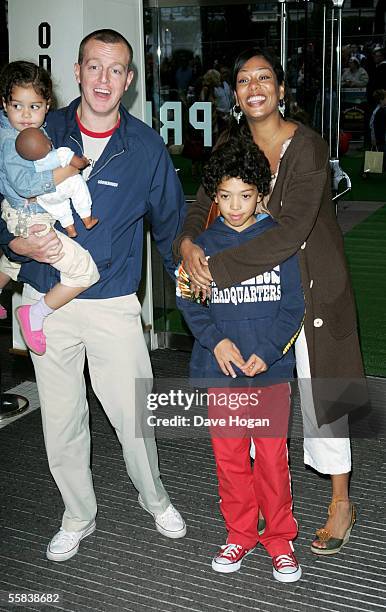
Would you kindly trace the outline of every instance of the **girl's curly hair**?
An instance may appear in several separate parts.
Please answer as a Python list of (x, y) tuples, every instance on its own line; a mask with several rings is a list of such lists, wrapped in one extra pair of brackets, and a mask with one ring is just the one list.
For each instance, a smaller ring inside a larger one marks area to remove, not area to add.
[(213, 152), (208, 162), (203, 169), (202, 184), (208, 196), (213, 199), (222, 181), (231, 178), (239, 178), (245, 183), (256, 186), (259, 193), (267, 196), (270, 190), (271, 174), (269, 163), (261, 149), (254, 143), (241, 137), (237, 138), (230, 138)]
[(52, 82), (49, 74), (45, 69), (30, 62), (21, 60), (12, 62), (6, 65), (2, 70), (0, 76), (0, 95), (7, 104), (12, 100), (12, 89), (17, 86), (23, 87), (32, 86), (36, 93), (42, 96), (46, 101), (50, 101), (52, 97)]

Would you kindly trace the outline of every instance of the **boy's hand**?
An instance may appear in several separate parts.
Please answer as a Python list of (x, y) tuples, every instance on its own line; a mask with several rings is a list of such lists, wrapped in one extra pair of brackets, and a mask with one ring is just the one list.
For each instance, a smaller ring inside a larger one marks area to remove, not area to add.
[(231, 364), (231, 362), (241, 369), (245, 366), (245, 362), (238, 348), (231, 340), (226, 338), (217, 344), (214, 350), (214, 354), (218, 363), (220, 368), (225, 375), (231, 375), (233, 379), (237, 376)]
[(208, 265), (204, 251), (199, 246), (194, 244), (189, 238), (185, 238), (181, 243), (180, 248), (181, 257), (184, 262), (184, 267), (190, 278), (192, 289), (210, 288), (211, 282), (213, 280), (209, 270)]
[(259, 373), (266, 371), (268, 368), (267, 364), (259, 357), (255, 354), (252, 354), (244, 365), (240, 368), (246, 376), (252, 377)]

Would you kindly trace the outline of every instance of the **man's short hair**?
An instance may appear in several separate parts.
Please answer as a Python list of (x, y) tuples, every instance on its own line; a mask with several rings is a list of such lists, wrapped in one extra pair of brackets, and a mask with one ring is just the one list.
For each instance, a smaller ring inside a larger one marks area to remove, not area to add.
[(111, 29), (99, 29), (88, 34), (81, 42), (79, 48), (78, 59), (78, 63), (81, 64), (83, 60), (84, 54), (84, 50), (87, 43), (91, 40), (96, 40), (108, 44), (114, 44), (123, 43), (127, 48), (129, 52), (129, 69), (131, 63), (133, 59), (133, 49), (131, 45), (128, 41), (123, 35), (116, 31)]

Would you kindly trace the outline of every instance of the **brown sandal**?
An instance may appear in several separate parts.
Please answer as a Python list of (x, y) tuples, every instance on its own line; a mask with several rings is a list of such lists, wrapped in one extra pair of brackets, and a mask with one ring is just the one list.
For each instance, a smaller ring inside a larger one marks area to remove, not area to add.
[[(326, 544), (326, 547), (322, 548), (317, 547), (311, 544), (311, 550), (314, 554), (321, 555), (331, 555), (339, 552), (344, 544), (346, 544), (349, 540), (352, 529), (356, 520), (356, 510), (354, 505), (351, 502), (351, 518), (350, 523), (343, 538), (336, 538), (332, 536), (329, 530), (325, 528), (321, 528), (316, 531), (316, 541)], [(332, 499), (332, 501), (328, 509), (328, 515), (333, 516), (336, 510), (336, 504), (341, 501), (350, 501), (345, 498), (337, 497)]]

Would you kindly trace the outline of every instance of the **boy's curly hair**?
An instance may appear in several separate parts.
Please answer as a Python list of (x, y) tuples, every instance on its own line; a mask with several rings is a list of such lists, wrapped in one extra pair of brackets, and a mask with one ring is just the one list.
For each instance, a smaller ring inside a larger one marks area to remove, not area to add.
[(213, 199), (222, 181), (231, 178), (239, 178), (244, 182), (257, 187), (258, 192), (267, 196), (270, 190), (271, 174), (269, 163), (264, 154), (257, 145), (250, 141), (242, 138), (230, 138), (223, 144), (214, 150), (208, 162), (203, 169), (202, 184), (208, 196)]
[(47, 101), (51, 100), (52, 94), (52, 82), (49, 74), (45, 69), (31, 62), (25, 61), (15, 61), (6, 65), (2, 70), (0, 76), (0, 95), (7, 104), (12, 100), (12, 91), (15, 86), (26, 87), (31, 85), (37, 94), (41, 95), (43, 99)]

